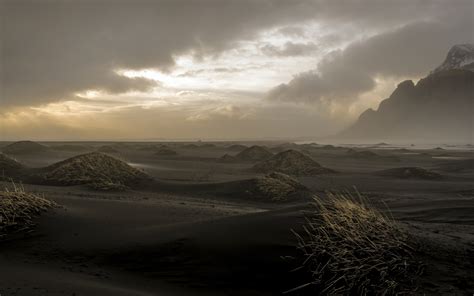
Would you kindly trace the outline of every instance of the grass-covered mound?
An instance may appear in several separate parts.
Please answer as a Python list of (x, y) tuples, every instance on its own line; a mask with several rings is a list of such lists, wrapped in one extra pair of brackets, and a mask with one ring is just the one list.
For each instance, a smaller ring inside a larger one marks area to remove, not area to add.
[(273, 154), (267, 149), (263, 147), (256, 145), (254, 145), (243, 150), (236, 155), (235, 156), (237, 159), (245, 161), (258, 161), (267, 159), (273, 156)]
[[(302, 233), (296, 234), (299, 242), (298, 247), (302, 252), (303, 256), (301, 269), (307, 270), (310, 281), (294, 290), (307, 289), (306, 294), (323, 295), (405, 295), (410, 294), (414, 291), (413, 286), (417, 276), (421, 273), (422, 265), (414, 259), (415, 247), (413, 240), (397, 223), (383, 214), (374, 207), (368, 205), (367, 201), (357, 200), (349, 195), (339, 194), (329, 194), (329, 201), (325, 204), (318, 199), (314, 201), (315, 210), (307, 218), (307, 222)], [(308, 290), (313, 289), (313, 293)]]
[(245, 191), (246, 195), (254, 199), (262, 199), (262, 200), (278, 202), (283, 201), (288, 201), (305, 195), (309, 192), (308, 189), (297, 180), (285, 174), (274, 172), (264, 176), (249, 180), (249, 183)]
[[(132, 167), (125, 162), (103, 153), (95, 152), (76, 156), (52, 165), (43, 169), (40, 173), (39, 178), (40, 182), (47, 184), (58, 185), (79, 185), (88, 184), (94, 188), (99, 188), (102, 183), (106, 188), (114, 185), (118, 188), (122, 186), (132, 186), (140, 182), (149, 178), (144, 172)], [(106, 186), (108, 184), (111, 186)]]
[(435, 180), (443, 178), (441, 177), (443, 176), (435, 172), (418, 167), (402, 167), (398, 168), (395, 168), (378, 171), (376, 174), (380, 176), (393, 177), (395, 178), (410, 179)]
[(12, 178), (14, 179), (20, 175), (23, 171), (25, 168), (22, 164), (10, 157), (2, 153), (0, 153), (0, 180), (8, 180)]
[(3, 153), (8, 154), (26, 154), (43, 152), (48, 150), (48, 147), (39, 143), (31, 141), (19, 141), (6, 146), (2, 149)]
[(0, 240), (4, 240), (10, 235), (26, 231), (31, 231), (35, 224), (34, 219), (42, 213), (57, 205), (53, 202), (33, 194), (25, 192), (22, 188), (13, 186), (13, 189), (9, 190), (0, 191)]
[(305, 154), (295, 150), (288, 150), (277, 154), (268, 159), (258, 163), (253, 166), (253, 170), (257, 172), (261, 172), (265, 173), (274, 171), (279, 172), (290, 175), (301, 176), (305, 176), (328, 173), (334, 173), (334, 171), (330, 169), (323, 167), (309, 156)]

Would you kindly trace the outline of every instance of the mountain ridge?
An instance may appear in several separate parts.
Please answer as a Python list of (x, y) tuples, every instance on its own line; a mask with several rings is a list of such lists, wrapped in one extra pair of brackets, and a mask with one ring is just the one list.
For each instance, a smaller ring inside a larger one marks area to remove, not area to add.
[(376, 110), (369, 108), (362, 113), (354, 124), (337, 135), (338, 138), (367, 139), (414, 139), (418, 138), (431, 139), (443, 139), (455, 141), (472, 141), (474, 135), (473, 122), (474, 88), (474, 45), (468, 44), (454, 45), (448, 53), (445, 61), (427, 76), (419, 80), (416, 84), (412, 80), (407, 80), (400, 83), (389, 97), (381, 102)]

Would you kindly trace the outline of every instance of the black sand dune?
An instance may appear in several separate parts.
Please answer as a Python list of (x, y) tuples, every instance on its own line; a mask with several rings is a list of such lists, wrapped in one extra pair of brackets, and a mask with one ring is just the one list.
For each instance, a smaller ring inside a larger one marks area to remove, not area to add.
[(322, 166), (307, 155), (295, 150), (288, 150), (275, 155), (267, 160), (261, 162), (254, 165), (252, 169), (257, 172), (269, 172), (273, 171), (280, 172), (286, 174), (299, 176), (302, 175), (313, 175), (329, 173), (334, 173), (334, 171), (330, 169), (322, 167)]
[(6, 146), (2, 149), (2, 152), (6, 154), (24, 154), (39, 153), (44, 152), (49, 150), (49, 147), (46, 146), (32, 141), (19, 141)]
[(235, 158), (239, 160), (246, 161), (257, 161), (264, 160), (270, 158), (273, 154), (267, 149), (264, 147), (255, 145), (248, 148), (247, 148), (235, 155)]
[(208, 192), (212, 188), (213, 195), (238, 199), (249, 200), (260, 202), (296, 202), (304, 200), (307, 200), (311, 193), (307, 188), (294, 178), (284, 174), (276, 172), (254, 178), (224, 183), (209, 184), (207, 188), (202, 190)]
[(128, 186), (136, 185), (138, 183), (149, 178), (145, 173), (128, 165), (129, 164), (103, 153), (93, 152), (86, 154), (80, 155), (60, 162), (45, 168), (39, 170), (32, 178), (35, 183), (62, 185), (80, 185), (98, 183), (105, 183), (120, 184)]
[(376, 175), (388, 177), (391, 177), (407, 179), (412, 179), (435, 180), (443, 179), (442, 175), (435, 172), (418, 167), (401, 167), (399, 168), (394, 168), (380, 171), (376, 172)]

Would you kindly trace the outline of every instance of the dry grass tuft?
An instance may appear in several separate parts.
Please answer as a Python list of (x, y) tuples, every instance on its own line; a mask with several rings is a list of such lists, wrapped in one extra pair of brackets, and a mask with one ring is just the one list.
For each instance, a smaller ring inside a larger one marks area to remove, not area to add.
[(34, 226), (34, 219), (43, 212), (58, 205), (56, 203), (30, 193), (25, 192), (22, 186), (12, 183), (11, 188), (7, 188), (3, 191), (0, 191), (0, 240), (4, 240), (9, 235), (26, 231), (31, 231)]
[(302, 185), (299, 181), (285, 174), (274, 172), (255, 179), (254, 195), (261, 196), (272, 201), (284, 201), (288, 200), (288, 198), (306, 190), (306, 187)]
[(308, 217), (303, 233), (299, 234), (295, 233), (299, 242), (298, 247), (303, 253), (305, 258), (301, 267), (309, 270), (312, 281), (288, 292), (311, 286), (317, 290), (319, 295), (389, 295), (409, 293), (413, 292), (413, 282), (422, 271), (421, 264), (414, 259), (415, 249), (410, 237), (396, 222), (379, 211), (366, 200), (359, 195), (357, 199), (349, 194), (329, 193), (329, 200), (325, 205), (318, 199), (314, 198), (315, 213)]

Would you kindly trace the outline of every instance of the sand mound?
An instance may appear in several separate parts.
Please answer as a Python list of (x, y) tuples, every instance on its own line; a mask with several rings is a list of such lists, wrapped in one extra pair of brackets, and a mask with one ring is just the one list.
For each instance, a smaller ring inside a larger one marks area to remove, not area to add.
[(120, 152), (111, 146), (107, 145), (103, 146), (102, 146), (97, 149), (98, 152), (105, 153), (109, 153), (111, 154), (118, 153)]
[(171, 156), (179, 154), (175, 151), (169, 148), (161, 147), (163, 148), (159, 148), (155, 154), (155, 155), (160, 156)]
[(13, 191), (0, 191), (0, 240), (4, 240), (7, 236), (23, 231), (30, 231), (34, 225), (33, 219), (40, 215), (43, 212), (55, 206), (55, 203), (35, 195), (24, 192), (24, 190), (20, 188), (14, 187)]
[(255, 161), (264, 160), (269, 158), (273, 155), (270, 151), (265, 148), (260, 146), (255, 145), (250, 147), (249, 147), (238, 153), (235, 157), (240, 160), (251, 161)]
[(400, 168), (396, 168), (384, 170), (377, 172), (377, 175), (391, 177), (407, 179), (419, 179), (430, 180), (441, 179), (442, 175), (422, 168), (416, 167), (402, 167)]
[(264, 200), (277, 201), (287, 201), (308, 193), (308, 189), (297, 180), (285, 174), (274, 172), (264, 176), (249, 180), (250, 181), (245, 191), (246, 195), (254, 199), (256, 198)]
[(48, 147), (44, 145), (31, 141), (20, 141), (11, 144), (3, 148), (2, 151), (6, 154), (23, 154), (34, 153), (43, 152), (48, 150)]
[(236, 160), (236, 158), (235, 157), (228, 154), (226, 154), (224, 155), (217, 160), (220, 162), (228, 163), (232, 162), (235, 162)]
[(93, 152), (86, 154), (76, 156), (52, 165), (43, 169), (39, 177), (42, 183), (58, 185), (103, 184), (114, 184), (131, 186), (149, 178), (145, 173), (128, 165), (127, 163), (102, 153)]
[(253, 170), (259, 172), (269, 172), (274, 171), (292, 175), (313, 175), (325, 173), (333, 173), (334, 171), (330, 169), (322, 167), (320, 164), (315, 161), (310, 157), (298, 151), (292, 150), (289, 150), (282, 152), (275, 155), (269, 159), (256, 164), (253, 166)]
[(348, 156), (349, 154), (351, 158), (364, 159), (372, 159), (378, 157), (379, 155), (371, 151), (367, 150), (361, 150), (349, 149), (347, 152)]

